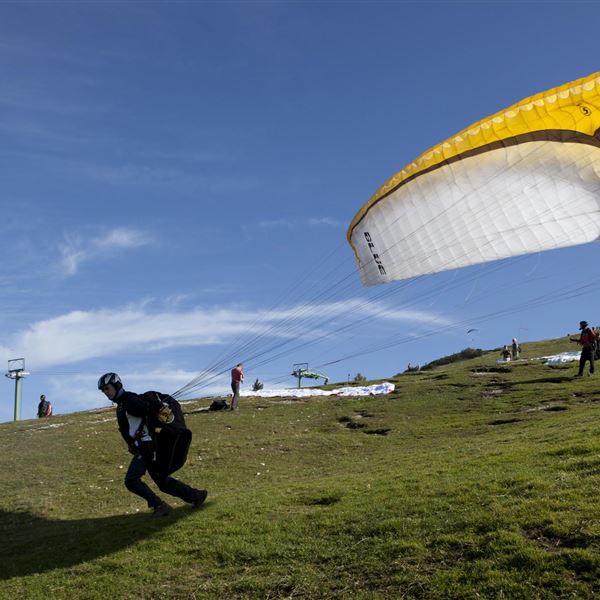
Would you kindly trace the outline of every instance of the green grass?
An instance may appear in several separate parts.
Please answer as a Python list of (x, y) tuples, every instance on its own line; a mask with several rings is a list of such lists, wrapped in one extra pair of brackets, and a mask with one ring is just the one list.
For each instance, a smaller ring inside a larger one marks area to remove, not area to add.
[[(192, 413), (193, 409), (211, 402), (185, 404), (194, 439), (188, 463), (177, 476), (210, 492), (204, 509), (194, 512), (179, 503), (170, 518), (152, 520), (143, 502), (125, 490), (122, 481), (129, 457), (117, 432), (113, 412), (85, 413), (0, 426), (2, 493), (0, 497), (0, 598), (143, 598), (438, 598), (587, 598), (600, 594), (600, 519), (598, 509), (600, 478), (599, 379), (572, 379), (576, 366), (552, 368), (533, 361), (512, 363), (499, 372), (495, 353), (428, 371), (395, 376), (396, 392), (384, 398), (313, 398), (306, 401), (243, 399), (239, 413)], [(525, 358), (574, 348), (564, 339), (523, 345)]]

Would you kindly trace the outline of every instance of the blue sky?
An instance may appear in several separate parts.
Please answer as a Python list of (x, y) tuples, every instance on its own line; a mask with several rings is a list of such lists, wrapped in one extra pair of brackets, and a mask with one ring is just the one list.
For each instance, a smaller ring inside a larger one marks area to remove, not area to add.
[[(597, 278), (597, 246), (582, 246), (430, 276), (413, 283), (362, 289), (345, 235), (353, 215), (386, 179), (428, 148), (472, 123), (527, 96), (598, 71), (600, 5), (592, 2), (366, 2), (5, 2), (0, 5), (0, 251), (0, 362), (25, 356), (28, 375), (23, 384), (22, 417), (33, 417), (40, 393), (45, 393), (60, 413), (107, 405), (95, 386), (99, 375), (112, 369), (122, 374), (128, 389), (174, 391), (206, 369), (222, 370), (247, 360), (247, 383), (258, 378), (268, 386), (292, 385), (291, 364), (304, 361), (342, 382), (359, 372), (377, 379), (469, 346), (498, 347), (516, 336), (524, 340), (567, 335), (583, 317), (594, 322), (597, 288), (561, 299), (560, 293)], [(12, 420), (14, 383), (5, 378), (0, 399), (0, 421)], [(227, 392), (229, 378), (215, 376), (200, 393)]]

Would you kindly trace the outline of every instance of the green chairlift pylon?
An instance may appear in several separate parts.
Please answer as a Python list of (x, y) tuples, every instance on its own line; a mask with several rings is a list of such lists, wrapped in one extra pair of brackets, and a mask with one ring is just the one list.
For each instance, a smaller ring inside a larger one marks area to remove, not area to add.
[(328, 376), (322, 373), (315, 370), (309, 369), (308, 363), (295, 363), (293, 366), (293, 370), (291, 374), (298, 379), (298, 388), (302, 387), (301, 383), (303, 378), (316, 379), (324, 379), (324, 385), (327, 385), (329, 378)]

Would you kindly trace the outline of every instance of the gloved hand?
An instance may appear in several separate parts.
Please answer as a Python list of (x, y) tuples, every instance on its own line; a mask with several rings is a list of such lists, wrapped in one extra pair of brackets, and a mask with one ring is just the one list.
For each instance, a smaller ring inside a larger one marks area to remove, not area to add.
[(136, 447), (134, 443), (128, 445), (128, 452), (133, 455), (135, 455), (139, 454), (139, 450)]

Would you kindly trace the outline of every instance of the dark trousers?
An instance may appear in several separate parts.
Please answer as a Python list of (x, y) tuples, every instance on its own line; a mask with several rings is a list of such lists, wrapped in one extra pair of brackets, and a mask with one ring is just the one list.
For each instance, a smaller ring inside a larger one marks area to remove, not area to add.
[(125, 485), (129, 491), (141, 497), (147, 501), (149, 507), (153, 508), (161, 504), (162, 501), (142, 479), (147, 472), (160, 490), (170, 495), (180, 498), (186, 502), (191, 503), (194, 498), (194, 489), (186, 484), (171, 477), (157, 472), (151, 462), (148, 466), (145, 461), (139, 456), (134, 456), (130, 464), (125, 477)]
[(590, 362), (589, 372), (592, 374), (594, 373), (594, 353), (591, 348), (582, 348), (579, 364), (579, 375), (583, 375), (583, 373), (586, 361)]
[(231, 403), (231, 409), (233, 410), (237, 408), (238, 406), (239, 398), (240, 382), (232, 381), (231, 386), (233, 393), (233, 395)]

